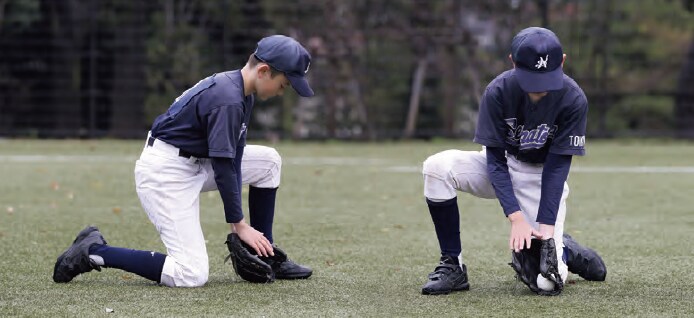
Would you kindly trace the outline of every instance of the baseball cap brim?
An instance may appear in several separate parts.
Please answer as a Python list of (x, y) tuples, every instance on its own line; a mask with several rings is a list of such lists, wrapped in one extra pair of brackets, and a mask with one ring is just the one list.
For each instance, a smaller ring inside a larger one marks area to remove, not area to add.
[(300, 76), (289, 74), (285, 74), (287, 78), (290, 82), (293, 88), (300, 96), (305, 97), (310, 97), (314, 96), (314, 92), (310, 87), (307, 80), (304, 76)]
[(534, 93), (558, 90), (562, 89), (564, 85), (563, 76), (564, 74), (561, 66), (552, 71), (542, 73), (530, 72), (517, 67), (513, 70), (518, 80), (518, 82), (524, 92)]

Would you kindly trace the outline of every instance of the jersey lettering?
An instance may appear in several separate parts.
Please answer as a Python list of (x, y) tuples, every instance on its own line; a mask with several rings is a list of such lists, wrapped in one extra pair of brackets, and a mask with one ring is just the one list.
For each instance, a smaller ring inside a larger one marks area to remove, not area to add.
[(517, 125), (517, 118), (509, 118), (505, 120), (509, 128), (507, 136), (508, 140), (512, 145), (517, 147), (521, 150), (542, 148), (548, 141), (554, 138), (554, 135), (558, 128), (557, 125), (550, 126), (546, 124), (538, 125), (535, 129), (527, 130), (524, 129), (524, 125)]
[(574, 147), (583, 147), (585, 144), (585, 136), (569, 136), (569, 146)]

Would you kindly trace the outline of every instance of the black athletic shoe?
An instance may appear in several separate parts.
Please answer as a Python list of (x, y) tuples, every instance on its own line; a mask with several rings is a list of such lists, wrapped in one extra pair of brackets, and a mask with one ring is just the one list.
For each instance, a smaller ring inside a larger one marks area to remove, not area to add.
[(597, 252), (589, 248), (582, 246), (577, 242), (568, 234), (563, 234), (563, 242), (566, 248), (567, 264), (569, 271), (578, 275), (588, 281), (605, 281), (607, 272), (606, 267), (602, 259)]
[(89, 257), (89, 247), (96, 244), (101, 245), (107, 244), (97, 227), (88, 226), (79, 233), (71, 246), (57, 258), (54, 269), (53, 280), (58, 283), (65, 283), (69, 282), (75, 277), (80, 274), (91, 271), (94, 269), (100, 271), (100, 267), (92, 262)]
[(453, 291), (469, 290), (466, 266), (462, 263), (462, 270), (461, 266), (457, 265), (452, 257), (447, 255), (445, 255), (440, 258), (440, 262), (433, 272), (428, 275), (429, 281), (422, 287), (422, 294), (427, 295), (431, 295), (448, 294)]
[(297, 264), (288, 258), (286, 253), (275, 245), (273, 245), (274, 252), (274, 256), (264, 257), (259, 258), (268, 264), (272, 267), (276, 279), (306, 279), (312, 275), (312, 269), (308, 267)]

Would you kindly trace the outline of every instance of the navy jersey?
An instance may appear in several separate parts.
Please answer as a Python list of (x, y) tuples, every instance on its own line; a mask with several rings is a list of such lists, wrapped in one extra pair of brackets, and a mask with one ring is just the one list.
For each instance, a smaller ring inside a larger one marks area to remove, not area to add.
[(201, 158), (210, 157), (235, 158), (238, 148), (243, 148), (246, 143), (246, 130), (248, 126), (254, 101), (253, 95), (244, 96), (243, 79), (239, 70), (215, 74), (202, 80), (186, 91), (173, 102), (167, 112), (157, 117), (152, 128), (152, 136)]
[(588, 106), (585, 95), (578, 85), (567, 75), (563, 76), (564, 84), (562, 89), (548, 92), (537, 104), (532, 103), (527, 93), (521, 89), (513, 72), (509, 70), (499, 75), (488, 85), (481, 102), (474, 142), (490, 147), (504, 148), (508, 153), (514, 155), (518, 160), (529, 163), (544, 163), (548, 152), (563, 155), (584, 155), (585, 136)]

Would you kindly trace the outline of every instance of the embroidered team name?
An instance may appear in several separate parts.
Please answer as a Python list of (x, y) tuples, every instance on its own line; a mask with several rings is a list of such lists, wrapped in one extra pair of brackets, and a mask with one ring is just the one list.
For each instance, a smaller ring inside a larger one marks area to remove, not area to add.
[(531, 130), (525, 130), (523, 125), (517, 125), (517, 118), (506, 119), (506, 122), (509, 127), (508, 135), (507, 137), (512, 145), (519, 147), (519, 150), (532, 149), (537, 149), (541, 148), (550, 140), (554, 138), (554, 135), (557, 129), (557, 125), (550, 126), (546, 124), (542, 124)]

